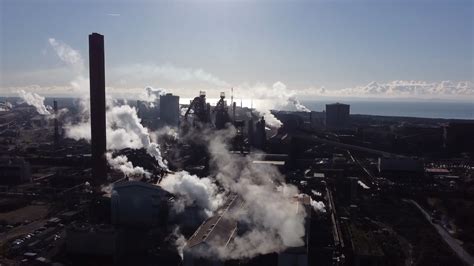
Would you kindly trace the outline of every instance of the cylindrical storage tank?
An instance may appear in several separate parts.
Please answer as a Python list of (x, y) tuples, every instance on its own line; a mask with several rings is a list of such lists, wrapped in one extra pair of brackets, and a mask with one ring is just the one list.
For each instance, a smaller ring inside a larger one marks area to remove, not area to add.
[(160, 187), (137, 181), (133, 181), (115, 185), (111, 197), (112, 209), (112, 223), (119, 226), (138, 227), (154, 227), (160, 225), (160, 219), (166, 211), (165, 208), (166, 204), (165, 193)]

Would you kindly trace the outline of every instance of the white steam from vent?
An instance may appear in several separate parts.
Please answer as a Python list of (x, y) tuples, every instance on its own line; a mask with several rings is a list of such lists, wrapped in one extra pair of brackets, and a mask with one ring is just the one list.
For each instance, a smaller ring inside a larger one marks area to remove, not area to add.
[(150, 86), (147, 86), (144, 92), (140, 93), (138, 98), (142, 101), (148, 103), (148, 107), (153, 108), (155, 107), (155, 103), (159, 100), (160, 96), (164, 95), (167, 93), (165, 89), (161, 88), (154, 88)]
[(209, 150), (211, 154), (211, 162), (218, 171), (216, 178), (226, 191), (238, 194), (243, 200), (245, 206), (235, 216), (238, 222), (249, 224), (251, 230), (235, 238), (225, 250), (218, 249), (218, 254), (224, 258), (234, 258), (251, 257), (261, 254), (280, 251), (288, 247), (300, 246), (304, 244), (303, 238), (305, 234), (304, 221), (307, 214), (303, 211), (297, 211), (293, 196), (300, 194), (295, 186), (284, 183), (284, 178), (275, 167), (268, 165), (255, 164), (252, 162), (258, 158), (244, 157), (229, 153), (226, 142), (235, 134), (235, 129), (230, 129), (221, 133), (217, 133), (209, 139)]
[(61, 41), (57, 40), (54, 38), (49, 38), (48, 41), (49, 43), (56, 53), (60, 60), (67, 64), (68, 66), (72, 67), (77, 71), (81, 72), (84, 68), (84, 61), (79, 51), (76, 50)]
[(218, 187), (208, 178), (200, 178), (195, 175), (191, 175), (185, 171), (181, 171), (176, 173), (168, 174), (160, 183), (161, 187), (171, 193), (179, 196), (179, 199), (175, 203), (175, 211), (179, 213), (183, 211), (185, 207), (195, 205), (203, 209), (208, 217), (224, 203), (224, 196), (218, 192)]
[[(166, 190), (183, 198), (181, 204), (175, 204), (174, 208), (182, 209), (183, 205), (188, 206), (192, 203), (196, 204), (207, 210), (215, 210), (229, 199), (226, 195), (237, 195), (243, 202), (243, 207), (229, 210), (230, 217), (239, 223), (247, 226), (248, 230), (235, 236), (224, 246), (207, 242), (206, 252), (194, 247), (186, 250), (194, 255), (192, 256), (218, 258), (223, 260), (230, 259), (250, 258), (258, 255), (281, 251), (289, 247), (296, 247), (304, 245), (306, 212), (304, 208), (298, 208), (297, 200), (300, 194), (297, 188), (290, 184), (286, 184), (283, 177), (275, 166), (264, 164), (254, 164), (253, 161), (259, 160), (254, 155), (242, 156), (230, 153), (227, 144), (236, 132), (233, 127), (217, 132), (206, 131), (202, 132), (195, 132), (193, 138), (199, 136), (205, 139), (211, 157), (210, 166), (212, 170), (212, 177), (200, 178), (190, 175), (184, 171), (167, 175), (159, 185)], [(311, 204), (316, 211), (323, 211), (325, 205), (321, 203), (315, 202)]]
[(19, 90), (18, 93), (21, 99), (26, 103), (31, 106), (35, 107), (37, 112), (42, 115), (49, 115), (51, 114), (47, 107), (45, 106), (44, 102), (45, 98), (36, 93), (31, 92), (27, 92), (23, 90)]
[[(258, 84), (254, 86), (242, 86), (242, 88), (245, 93), (245, 98), (251, 98), (253, 102), (253, 106), (258, 113), (263, 116), (270, 127), (278, 128), (283, 124), (271, 112), (271, 110), (280, 110), (293, 111), (310, 112), (310, 110), (299, 101), (296, 96), (296, 91), (288, 89), (284, 83), (277, 81), (270, 87), (264, 84)], [(240, 90), (236, 90), (237, 93)]]
[(13, 106), (10, 102), (6, 101), (7, 102), (0, 102), (0, 112), (10, 111), (13, 107)]
[[(110, 102), (106, 114), (106, 125), (107, 149), (114, 150), (118, 150), (126, 148), (137, 149), (144, 148), (148, 154), (154, 157), (160, 167), (167, 170), (167, 166), (163, 160), (158, 144), (152, 141), (148, 129), (141, 124), (141, 119), (138, 117), (136, 109), (127, 105), (115, 106), (110, 106)], [(75, 140), (83, 139), (90, 141), (91, 137), (90, 124), (90, 120), (86, 117), (82, 122), (75, 124), (67, 124), (65, 127), (65, 133), (68, 138), (77, 139)]]
[(322, 213), (326, 212), (325, 204), (321, 201), (316, 201), (312, 199), (311, 198), (310, 203), (311, 205), (316, 212), (324, 212)]
[(121, 155), (114, 157), (113, 157), (111, 153), (107, 153), (106, 156), (108, 162), (110, 166), (114, 169), (122, 172), (125, 176), (130, 178), (133, 179), (140, 179), (144, 177), (148, 178), (152, 175), (142, 167), (136, 166), (134, 167), (133, 165), (128, 159), (125, 155)]

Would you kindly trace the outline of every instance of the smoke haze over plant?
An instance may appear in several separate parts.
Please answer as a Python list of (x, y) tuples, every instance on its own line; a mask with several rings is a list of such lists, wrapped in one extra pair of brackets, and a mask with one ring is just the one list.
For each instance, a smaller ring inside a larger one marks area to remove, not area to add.
[[(284, 178), (274, 166), (257, 164), (253, 163), (258, 158), (253, 155), (243, 156), (230, 153), (228, 147), (228, 143), (235, 134), (235, 128), (231, 128), (222, 131), (212, 132), (191, 133), (189, 137), (201, 139), (206, 145), (211, 155), (211, 177), (199, 178), (184, 171), (168, 174), (159, 185), (166, 190), (178, 196), (173, 208), (175, 212), (183, 212), (186, 207), (196, 205), (206, 212), (206, 216), (210, 216), (232, 196), (236, 195), (243, 200), (243, 206), (234, 210), (230, 210), (230, 216), (239, 223), (247, 226), (249, 230), (242, 234), (234, 237), (225, 247), (211, 242), (206, 250), (193, 249), (194, 256), (211, 257), (216, 256), (223, 259), (249, 258), (262, 254), (266, 254), (283, 250), (289, 247), (296, 247), (304, 244), (303, 238), (305, 234), (305, 218), (308, 214), (301, 208), (297, 208), (296, 200), (300, 195), (298, 190), (295, 186), (285, 183)], [(324, 203), (311, 200), (311, 204), (316, 212), (325, 212)], [(185, 244), (181, 242), (176, 245), (180, 251)], [(178, 233), (177, 240), (182, 239)]]

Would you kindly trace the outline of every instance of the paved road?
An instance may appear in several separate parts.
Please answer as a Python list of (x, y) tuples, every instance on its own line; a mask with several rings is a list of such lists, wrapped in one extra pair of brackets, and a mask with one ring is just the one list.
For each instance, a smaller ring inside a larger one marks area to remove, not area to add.
[(434, 223), (432, 223), (431, 218), (431, 217), (419, 204), (412, 200), (407, 200), (410, 202), (420, 210), (428, 221), (429, 223), (433, 225), (443, 239), (459, 257), (462, 260), (468, 265), (474, 265), (474, 257), (465, 251), (463, 247), (459, 244), (458, 240), (452, 237), (441, 225)]

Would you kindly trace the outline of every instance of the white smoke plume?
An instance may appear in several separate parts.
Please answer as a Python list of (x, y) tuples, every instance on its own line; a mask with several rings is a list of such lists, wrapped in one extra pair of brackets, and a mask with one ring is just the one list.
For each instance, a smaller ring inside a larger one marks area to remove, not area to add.
[(246, 177), (235, 184), (238, 193), (244, 200), (246, 208), (235, 215), (239, 222), (248, 224), (251, 230), (235, 238), (226, 249), (219, 249), (219, 255), (224, 258), (249, 258), (260, 254), (264, 254), (281, 251), (289, 247), (296, 247), (304, 245), (305, 228), (304, 223), (306, 215), (305, 211), (296, 207), (294, 197), (298, 192), (297, 188), (293, 186), (284, 184), (277, 186), (272, 182), (266, 183), (262, 183), (249, 179), (253, 177)]
[(368, 186), (360, 180), (358, 180), (358, 184), (364, 189), (370, 189), (370, 187)]
[(27, 104), (35, 107), (37, 112), (42, 115), (49, 115), (51, 114), (47, 107), (45, 106), (44, 101), (44, 97), (32, 92), (27, 92), (23, 90), (19, 90), (18, 93), (22, 100), (26, 102)]
[(101, 185), (101, 190), (104, 194), (105, 192), (105, 196), (110, 197), (113, 191), (113, 184), (103, 184), (105, 185)]
[(258, 158), (242, 157), (229, 153), (226, 142), (236, 133), (231, 129), (209, 139), (209, 148), (214, 166), (218, 172), (216, 177), (220, 184), (227, 190), (237, 194), (244, 200), (245, 208), (234, 217), (240, 222), (250, 225), (250, 231), (235, 238), (225, 250), (218, 249), (219, 256), (226, 258), (233, 258), (252, 257), (256, 255), (280, 251), (288, 247), (300, 246), (304, 244), (303, 239), (305, 233), (304, 226), (305, 211), (297, 212), (293, 196), (300, 194), (296, 187), (284, 183), (284, 178), (275, 167), (268, 165), (263, 165), (251, 163)]
[(13, 107), (13, 106), (10, 102), (6, 101), (7, 102), (0, 102), (0, 111), (2, 112), (6, 111), (10, 111)]
[(288, 89), (284, 83), (278, 81), (269, 87), (264, 84), (258, 84), (254, 86), (242, 86), (245, 93), (244, 98), (253, 98), (253, 106), (260, 115), (264, 117), (267, 123), (270, 127), (279, 128), (283, 123), (271, 114), (271, 110), (280, 110), (295, 111), (310, 112), (310, 110), (302, 104), (299, 101), (296, 96), (296, 91)]
[(314, 196), (321, 197), (322, 195), (322, 193), (316, 190), (311, 190), (311, 191)]
[(311, 201), (311, 205), (316, 212), (324, 212), (322, 213), (326, 212), (325, 204), (321, 201), (316, 201), (311, 198), (310, 203)]
[(166, 165), (163, 161), (158, 144), (151, 141), (150, 135), (148, 129), (141, 124), (141, 119), (138, 117), (136, 109), (127, 105), (123, 105), (121, 106), (114, 106), (107, 111), (107, 138), (111, 140), (108, 143), (108, 148), (112, 149), (135, 148), (133, 149), (141, 148), (145, 148), (148, 154), (155, 158), (161, 168), (167, 169)]
[[(306, 211), (302, 208), (297, 208), (295, 197), (301, 194), (295, 186), (284, 183), (284, 178), (274, 166), (263, 164), (254, 164), (253, 161), (261, 159), (251, 155), (244, 157), (230, 153), (227, 144), (235, 134), (235, 129), (231, 128), (217, 132), (200, 132), (207, 142), (211, 158), (212, 178), (210, 177), (200, 179), (185, 172), (170, 174), (164, 178), (160, 185), (172, 193), (176, 193), (190, 202), (200, 201), (202, 206), (214, 206), (206, 208), (211, 209), (226, 201), (225, 195), (237, 195), (243, 202), (243, 207), (231, 210), (229, 215), (239, 223), (247, 225), (249, 230), (234, 237), (225, 247), (208, 242), (209, 248), (204, 253), (199, 248), (190, 250), (194, 256), (200, 256), (207, 257), (214, 256), (224, 260), (228, 259), (249, 258), (262, 254), (281, 251), (289, 247), (296, 247), (304, 244)], [(312, 203), (319, 212), (322, 208), (320, 203)], [(218, 187), (220, 192), (216, 192)]]
[(112, 168), (122, 172), (126, 177), (133, 179), (140, 179), (144, 177), (148, 178), (152, 175), (142, 167), (135, 166), (135, 168), (133, 165), (128, 159), (125, 155), (121, 155), (114, 157), (113, 157), (111, 153), (106, 153), (106, 157), (109, 164)]
[(155, 108), (156, 104), (156, 103), (160, 98), (160, 96), (164, 95), (167, 93), (165, 89), (161, 88), (154, 88), (150, 86), (147, 86), (143, 92), (138, 95), (138, 100), (139, 100), (144, 103), (146, 103), (146, 106), (150, 108)]
[(79, 100), (81, 115), (84, 116), (89, 113), (90, 106), (89, 105), (89, 81), (88, 77), (84, 76), (85, 65), (84, 60), (80, 52), (74, 49), (67, 44), (61, 41), (54, 38), (49, 38), (48, 41), (51, 46), (60, 60), (71, 70), (72, 70), (75, 77), (70, 83), (70, 88), (68, 88), (71, 92), (79, 96)]
[(61, 41), (57, 40), (54, 38), (49, 38), (48, 41), (51, 46), (54, 50), (60, 59), (61, 61), (65, 62), (68, 66), (72, 67), (77, 71), (81, 72), (84, 68), (84, 61), (79, 51), (76, 50)]
[(162, 138), (166, 138), (174, 140), (177, 140), (178, 138), (178, 128), (168, 126), (164, 126), (156, 131), (150, 132), (150, 137), (152, 141), (153, 142), (158, 143), (158, 139)]
[[(112, 150), (118, 150), (126, 148), (136, 149), (145, 148), (145, 149), (149, 155), (153, 156), (161, 168), (167, 169), (167, 165), (163, 160), (157, 143), (151, 141), (150, 133), (147, 128), (143, 126), (135, 108), (128, 105), (123, 105), (119, 106), (109, 106), (106, 113), (106, 119), (107, 149)], [(67, 137), (78, 140), (83, 139), (90, 141), (91, 136), (90, 127), (90, 120), (87, 118), (81, 122), (76, 124), (69, 124), (65, 126), (65, 132)]]
[(165, 89), (161, 88), (154, 88), (150, 86), (147, 86), (145, 89), (146, 96), (145, 94), (144, 100), (152, 102), (154, 102), (158, 100), (160, 96), (164, 95), (167, 93)]
[(175, 202), (175, 209), (178, 213), (183, 211), (185, 207), (194, 205), (194, 204), (202, 208), (209, 217), (213, 212), (223, 204), (224, 200), (224, 195), (219, 193), (218, 188), (209, 178), (200, 178), (195, 175), (191, 175), (185, 171), (181, 171), (175, 173), (169, 174), (160, 182), (160, 186), (167, 191), (171, 193), (179, 196), (179, 200)]
[(183, 259), (183, 251), (186, 244), (186, 238), (181, 234), (178, 226), (177, 226), (173, 229), (173, 233), (170, 235), (175, 238), (174, 244), (175, 244), (177, 250), (179, 255), (180, 255), (181, 259)]

